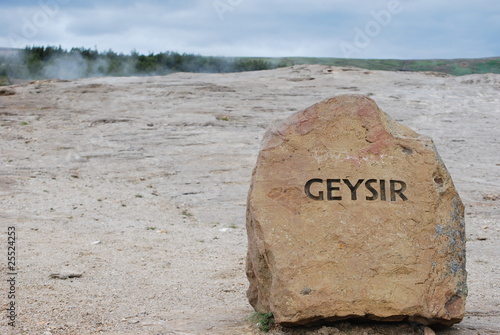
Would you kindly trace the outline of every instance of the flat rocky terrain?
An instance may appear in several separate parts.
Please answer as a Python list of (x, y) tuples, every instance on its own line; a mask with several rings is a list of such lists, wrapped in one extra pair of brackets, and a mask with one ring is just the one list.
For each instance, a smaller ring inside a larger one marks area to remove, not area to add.
[[(246, 299), (247, 280), (244, 272), (247, 240), (245, 228), (246, 195), (263, 133), (272, 123), (329, 97), (349, 93), (369, 95), (392, 118), (433, 139), (466, 207), (467, 261), (469, 294), (464, 322), (445, 330), (436, 330), (436, 334), (500, 334), (500, 75), (489, 74), (454, 77), (436, 73), (388, 72), (318, 66), (296, 66), (277, 70), (231, 74), (201, 74), (179, 73), (161, 77), (96, 78), (71, 81), (52, 80), (38, 81), (0, 88), (0, 214), (2, 245), (0, 334), (254, 334), (258, 332), (248, 319), (253, 312)], [(271, 329), (271, 334), (422, 334), (423, 330), (411, 325), (357, 325), (343, 323), (316, 329)], [(8, 291), (7, 242), (8, 227), (16, 227), (16, 328), (7, 325)]]

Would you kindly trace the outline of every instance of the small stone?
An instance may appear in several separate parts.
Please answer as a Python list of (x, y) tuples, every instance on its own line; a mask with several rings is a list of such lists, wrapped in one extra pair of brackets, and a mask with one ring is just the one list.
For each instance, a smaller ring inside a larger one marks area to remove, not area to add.
[(93, 245), (97, 245), (102, 243), (99, 239), (98, 241), (94, 241), (89, 244)]
[(427, 327), (425, 327), (424, 330), (424, 335), (436, 335), (436, 334), (431, 328)]
[(62, 279), (64, 280), (70, 278), (79, 278), (84, 274), (82, 273), (70, 270), (65, 270), (67, 271), (63, 271), (55, 273), (51, 273), (49, 276), (50, 278), (57, 279)]

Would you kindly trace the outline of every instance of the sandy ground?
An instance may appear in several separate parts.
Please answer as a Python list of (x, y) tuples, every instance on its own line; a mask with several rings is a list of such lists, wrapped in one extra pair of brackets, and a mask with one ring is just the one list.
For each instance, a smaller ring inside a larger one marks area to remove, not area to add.
[[(246, 299), (247, 282), (244, 271), (246, 247), (245, 216), (246, 195), (263, 133), (271, 123), (322, 100), (340, 94), (353, 93), (370, 95), (387, 114), (418, 132), (432, 137), (466, 206), (467, 244), (467, 262), (469, 293), (466, 316), (463, 323), (437, 334), (500, 334), (500, 173), (500, 75), (478, 75), (454, 77), (431, 73), (388, 72), (318, 66), (298, 66), (278, 70), (232, 74), (175, 74), (163, 77), (103, 78), (68, 81), (40, 81), (4, 88), (0, 93), (0, 216), (2, 240), (0, 334), (252, 334), (256, 332), (247, 319), (253, 312)], [(388, 326), (389, 330), (374, 326), (353, 327), (343, 324), (332, 328), (292, 330), (274, 329), (272, 334), (418, 334), (405, 325)], [(7, 325), (8, 290), (7, 237), (8, 227), (16, 228), (16, 328)], [(78, 278), (59, 279), (69, 273), (82, 274)]]

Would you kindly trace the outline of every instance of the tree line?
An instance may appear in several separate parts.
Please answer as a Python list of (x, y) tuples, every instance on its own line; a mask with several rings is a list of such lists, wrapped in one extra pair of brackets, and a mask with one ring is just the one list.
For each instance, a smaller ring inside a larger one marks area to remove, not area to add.
[(0, 76), (22, 79), (48, 79), (52, 78), (71, 79), (100, 76), (125, 76), (164, 75), (176, 72), (187, 72), (220, 73), (263, 70), (278, 68), (281, 64), (274, 64), (269, 61), (259, 59), (204, 56), (185, 53), (180, 53), (169, 51), (144, 55), (134, 51), (129, 54), (117, 53), (111, 50), (103, 52), (86, 48), (74, 48), (67, 50), (61, 47), (47, 46), (29, 46), (19, 52), (16, 57), (8, 56), (0, 57)]

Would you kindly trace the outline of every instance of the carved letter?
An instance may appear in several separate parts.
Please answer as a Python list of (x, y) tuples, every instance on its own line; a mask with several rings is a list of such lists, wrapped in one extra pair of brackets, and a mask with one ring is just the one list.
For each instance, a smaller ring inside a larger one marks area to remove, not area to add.
[(377, 180), (375, 179), (370, 179), (366, 181), (365, 185), (368, 190), (372, 193), (372, 195), (371, 197), (367, 196), (366, 199), (367, 200), (374, 201), (372, 200), (377, 200), (378, 196), (378, 192), (370, 185), (377, 182)]
[[(406, 202), (407, 198), (403, 193), (406, 189), (407, 186), (405, 182), (396, 180), (390, 180), (390, 185), (391, 201), (396, 201), (396, 194), (398, 194), (404, 202), (405, 200)], [(395, 188), (395, 184), (398, 183), (400, 186), (400, 188), (396, 190)]]
[(318, 196), (312, 195), (310, 189), (312, 184), (315, 183), (323, 183), (323, 179), (319, 179), (315, 178), (317, 179), (312, 179), (307, 182), (304, 189), (307, 196), (312, 199), (315, 200), (324, 200), (323, 191), (320, 191)]
[(344, 183), (348, 186), (351, 192), (351, 199), (353, 200), (357, 200), (357, 196), (356, 192), (358, 187), (361, 185), (364, 180), (365, 179), (359, 179), (355, 186), (352, 185), (348, 179), (343, 179)]
[(332, 195), (332, 191), (339, 191), (340, 189), (340, 187), (333, 187), (332, 184), (335, 183), (340, 183), (340, 179), (327, 179), (327, 199), (330, 200), (342, 200), (342, 197), (340, 196), (334, 196)]
[(385, 180), (380, 180), (380, 191), (381, 201), (386, 201), (386, 189), (385, 184), (386, 186)]

